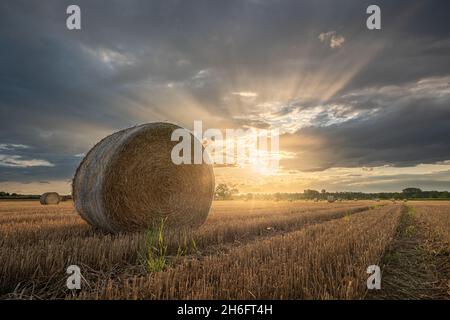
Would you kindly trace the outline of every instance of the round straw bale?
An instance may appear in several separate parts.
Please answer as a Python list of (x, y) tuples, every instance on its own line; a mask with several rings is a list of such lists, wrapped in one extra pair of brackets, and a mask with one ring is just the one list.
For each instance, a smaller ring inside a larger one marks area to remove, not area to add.
[[(172, 132), (181, 127), (168, 123), (150, 123), (117, 132), (105, 138), (92, 148), (83, 160), (77, 170), (72, 185), (72, 194), (76, 209), (83, 219), (92, 225), (103, 230), (114, 233), (146, 229), (164, 221), (166, 226), (180, 228), (194, 228), (203, 224), (209, 212), (213, 198), (215, 185), (212, 165), (204, 163), (200, 164), (173, 164), (171, 157), (171, 151), (178, 141), (171, 141)], [(191, 141), (192, 163), (193, 161), (194, 141), (199, 141), (190, 133)]]
[(60, 200), (61, 200), (59, 194), (55, 192), (49, 192), (42, 194), (40, 197), (40, 203), (43, 205), (59, 204)]

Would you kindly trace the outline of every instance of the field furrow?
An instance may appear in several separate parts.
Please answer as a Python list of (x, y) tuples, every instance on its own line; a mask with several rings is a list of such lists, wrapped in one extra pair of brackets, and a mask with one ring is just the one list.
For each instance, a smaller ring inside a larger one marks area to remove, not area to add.
[[(0, 226), (1, 239), (0, 260), (6, 262), (0, 266), (1, 274), (6, 275), (0, 279), (1, 294), (7, 294), (15, 289), (30, 285), (38, 287), (50, 277), (62, 278), (66, 277), (65, 268), (72, 263), (103, 273), (111, 273), (118, 268), (129, 269), (138, 274), (145, 272), (145, 261), (148, 248), (146, 241), (147, 233), (136, 233), (117, 235), (103, 234), (92, 229), (77, 216), (65, 213), (66, 220), (56, 222), (52, 220), (39, 223), (21, 221)], [(312, 211), (296, 210), (291, 205), (286, 211), (277, 207), (275, 213), (263, 215), (251, 215), (247, 221), (227, 219), (222, 221), (214, 217), (219, 213), (214, 213), (204, 226), (192, 233), (165, 232), (166, 254), (170, 256), (200, 255), (227, 249), (234, 245), (240, 244), (260, 238), (265, 238), (296, 230), (305, 226), (338, 218), (368, 209), (365, 205), (332, 208), (314, 207)], [(168, 258), (169, 261), (179, 260)]]
[(372, 292), (367, 298), (382, 299), (450, 299), (450, 211), (448, 207), (436, 206), (432, 208), (424, 205), (413, 206), (407, 207), (403, 214), (393, 242), (389, 250), (383, 258), (382, 290)]
[[(74, 212), (73, 204), (68, 202), (55, 206), (41, 206), (35, 202), (0, 202), (0, 298), (7, 299), (231, 299), (446, 299), (450, 297), (450, 207), (448, 203), (410, 202), (403, 204), (367, 201), (351, 201), (334, 203), (295, 201), (221, 201), (215, 202), (207, 221), (199, 229), (188, 232), (154, 228), (146, 231), (113, 235), (98, 231), (90, 226)], [(66, 286), (66, 268), (73, 264), (80, 266), (83, 278), (81, 291), (70, 291)], [(366, 289), (367, 267), (372, 264), (381, 266), (383, 289), (374, 291)]]
[(360, 213), (339, 219), (308, 227), (298, 231), (237, 247), (226, 254), (213, 255), (201, 260), (194, 260), (170, 269), (147, 276), (120, 280), (116, 279), (98, 283), (93, 292), (82, 292), (79, 298), (119, 299), (123, 298), (142, 299), (298, 299), (359, 299), (364, 297), (366, 290), (366, 268), (372, 264), (377, 264), (396, 229), (400, 214), (400, 206), (391, 206), (384, 208)]

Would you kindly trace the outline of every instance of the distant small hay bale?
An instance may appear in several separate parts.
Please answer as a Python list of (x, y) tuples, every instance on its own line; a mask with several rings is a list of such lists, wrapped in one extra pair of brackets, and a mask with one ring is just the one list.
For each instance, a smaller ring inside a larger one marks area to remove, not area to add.
[(328, 202), (331, 203), (336, 201), (334, 196), (328, 196), (327, 199)]
[[(214, 175), (212, 165), (206, 164), (173, 164), (171, 157), (171, 151), (178, 141), (171, 141), (172, 132), (181, 127), (168, 123), (150, 123), (117, 132), (103, 139), (93, 147), (82, 161), (75, 174), (72, 185), (72, 195), (76, 209), (83, 219), (92, 225), (103, 230), (114, 233), (146, 229), (159, 223), (164, 218), (166, 227), (187, 228), (197, 228), (204, 223), (209, 213), (214, 193)], [(196, 138), (190, 133), (192, 148)]]
[(40, 203), (43, 205), (55, 205), (60, 203), (61, 199), (58, 193), (54, 192), (49, 192), (42, 194), (40, 197)]

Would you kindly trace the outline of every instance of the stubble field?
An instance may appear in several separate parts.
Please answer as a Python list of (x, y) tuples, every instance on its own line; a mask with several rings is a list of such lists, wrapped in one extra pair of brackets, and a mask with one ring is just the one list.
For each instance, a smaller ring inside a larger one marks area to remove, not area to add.
[[(415, 202), (401, 203), (365, 201), (347, 201), (334, 203), (303, 201), (216, 201), (206, 223), (199, 229), (189, 233), (165, 229), (162, 224), (146, 232), (111, 235), (93, 229), (77, 215), (70, 201), (52, 206), (42, 206), (36, 201), (1, 201), (0, 206), (0, 299), (450, 299), (450, 202)], [(366, 270), (369, 265), (380, 265), (382, 272), (382, 290), (368, 290), (366, 284), (368, 276)], [(67, 275), (66, 270), (69, 265), (79, 265), (82, 274), (81, 290), (69, 290), (66, 285)]]

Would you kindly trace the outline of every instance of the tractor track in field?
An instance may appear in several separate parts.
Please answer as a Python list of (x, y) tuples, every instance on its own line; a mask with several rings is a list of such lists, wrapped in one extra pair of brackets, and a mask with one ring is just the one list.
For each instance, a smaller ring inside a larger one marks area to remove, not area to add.
[(384, 256), (380, 265), (382, 272), (381, 289), (377, 290), (369, 291), (366, 298), (371, 299), (408, 300), (430, 299), (435, 300), (450, 299), (449, 266), (449, 256), (441, 254), (437, 244), (429, 239), (424, 225), (419, 220), (416, 216), (414, 208), (410, 207), (404, 207), (403, 211), (395, 237)]
[[(228, 252), (232, 249), (250, 243), (264, 240), (298, 231), (311, 226), (342, 218), (359, 213), (374, 210), (369, 207), (360, 207), (358, 208), (342, 209), (341, 211), (337, 211), (333, 214), (320, 216), (317, 216), (312, 219), (296, 224), (295, 223), (290, 226), (285, 226), (281, 227), (277, 226), (269, 226), (265, 228), (262, 228), (260, 233), (252, 235), (247, 234), (243, 234), (237, 239), (233, 241), (210, 245), (201, 249), (198, 254), (192, 255), (188, 258), (202, 259), (204, 257)], [(172, 256), (168, 256), (169, 260), (175, 258)], [(189, 256), (181, 257), (182, 259)], [(319, 213), (320, 211), (315, 212)]]
[[(375, 207), (364, 206), (366, 207), (354, 207), (346, 209), (330, 210), (319, 210), (314, 213), (319, 215), (309, 217), (292, 214), (291, 219), (287, 219), (293, 224), (281, 224), (268, 230), (264, 226), (266, 221), (261, 221), (261, 225), (253, 227), (258, 227), (258, 233), (241, 233), (236, 240), (213, 243), (205, 246), (201, 246), (196, 253), (189, 254), (178, 256), (172, 247), (165, 258), (167, 263), (166, 268), (173, 268), (185, 263), (196, 260), (198, 261), (223, 254), (226, 254), (238, 247), (291, 234), (312, 226), (348, 217), (355, 214), (381, 209), (381, 207), (373, 208)], [(12, 293), (4, 293), (3, 298), (26, 298), (21, 291), (26, 292), (32, 290), (34, 297), (44, 298), (46, 295), (44, 292), (56, 294), (52, 297), (62, 297), (56, 288), (62, 286), (61, 284), (66, 277), (65, 273), (51, 276), (54, 285), (48, 282), (48, 276), (43, 276), (41, 280), (37, 277), (31, 282), (25, 281)], [(97, 270), (87, 265), (82, 265), (87, 283), (96, 281), (96, 279), (119, 279), (124, 277), (143, 276), (147, 273), (143, 264), (128, 263), (121, 266), (116, 265), (109, 270)]]

